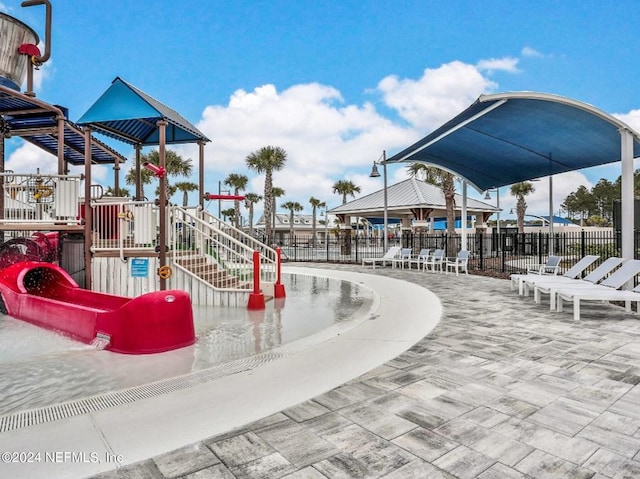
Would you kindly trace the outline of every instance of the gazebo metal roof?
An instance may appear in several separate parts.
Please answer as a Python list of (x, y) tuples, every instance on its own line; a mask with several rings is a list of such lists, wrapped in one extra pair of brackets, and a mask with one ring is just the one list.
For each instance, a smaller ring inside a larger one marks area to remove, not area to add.
[[(414, 178), (410, 178), (389, 186), (387, 190), (388, 216), (398, 216), (409, 214), (413, 208), (424, 208), (445, 211), (445, 198), (442, 190), (438, 187)], [(329, 210), (329, 213), (372, 217), (383, 214), (384, 204), (384, 190), (380, 190), (353, 200)], [(499, 212), (495, 206), (473, 199), (467, 199), (468, 212)], [(462, 195), (456, 194), (455, 200), (458, 211), (462, 202)]]
[(387, 163), (410, 162), (422, 162), (432, 164), (459, 175), (480, 190), (507, 185), (539, 177), (620, 161), (621, 157), (621, 129), (633, 134), (633, 157), (640, 156), (640, 136), (622, 121), (588, 104), (555, 95), (531, 92), (517, 92), (481, 96), (464, 111), (422, 139), (388, 159)]
[(89, 125), (93, 129), (106, 135), (131, 144), (139, 144), (143, 146), (159, 145), (159, 130), (156, 123), (160, 120), (167, 120), (166, 139), (166, 144), (192, 143), (210, 140), (193, 125), (178, 113), (119, 77), (115, 77), (111, 85), (80, 119), (78, 123), (82, 125)]

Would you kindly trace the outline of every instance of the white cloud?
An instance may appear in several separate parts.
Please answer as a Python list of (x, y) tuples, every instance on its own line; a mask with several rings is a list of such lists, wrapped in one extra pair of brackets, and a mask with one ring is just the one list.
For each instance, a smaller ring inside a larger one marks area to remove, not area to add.
[(614, 113), (613, 116), (619, 119), (624, 122), (633, 129), (637, 132), (640, 132), (640, 109), (632, 110), (627, 113)]
[[(5, 169), (10, 170), (18, 174), (29, 174), (38, 172), (42, 174), (57, 174), (57, 168), (58, 162), (56, 156), (52, 155), (30, 143), (26, 142), (22, 142), (21, 146), (17, 147), (8, 157), (5, 163)], [(92, 165), (92, 183), (106, 184), (109, 181), (110, 167), (99, 165)], [(76, 166), (70, 165), (69, 169), (70, 175), (79, 175), (84, 173), (84, 166)]]
[(421, 132), (428, 132), (438, 127), (471, 104), (481, 94), (495, 91), (498, 84), (483, 76), (477, 67), (455, 60), (436, 69), (425, 69), (421, 78), (417, 79), (400, 79), (394, 75), (388, 76), (379, 82), (378, 88), (382, 93), (385, 104), (397, 111), (400, 116)]
[(517, 73), (521, 71), (517, 67), (519, 60), (518, 58), (510, 57), (506, 57), (502, 58), (496, 58), (480, 60), (477, 65), (478, 70), (486, 72), (490, 74), (496, 71), (504, 71), (510, 73)]
[(525, 46), (521, 51), (521, 55), (524, 57), (543, 57), (544, 55), (535, 49), (528, 46)]

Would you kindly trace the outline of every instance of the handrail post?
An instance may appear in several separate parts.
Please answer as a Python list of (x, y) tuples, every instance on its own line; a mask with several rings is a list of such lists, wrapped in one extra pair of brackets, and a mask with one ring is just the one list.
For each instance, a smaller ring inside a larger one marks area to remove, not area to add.
[(276, 282), (274, 286), (274, 298), (284, 298), (286, 295), (284, 286), (281, 281), (281, 250), (278, 246), (275, 250), (276, 252)]
[(253, 251), (253, 272), (254, 276), (253, 281), (253, 292), (249, 296), (247, 308), (251, 310), (260, 310), (265, 309), (265, 299), (263, 294), (260, 289), (260, 255), (259, 251)]

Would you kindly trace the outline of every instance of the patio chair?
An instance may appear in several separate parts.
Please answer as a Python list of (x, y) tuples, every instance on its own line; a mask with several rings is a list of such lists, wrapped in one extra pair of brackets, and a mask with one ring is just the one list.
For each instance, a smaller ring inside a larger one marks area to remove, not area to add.
[(523, 289), (523, 295), (528, 297), (529, 290), (538, 282), (551, 282), (556, 280), (560, 283), (568, 280), (579, 279), (579, 276), (592, 264), (599, 259), (599, 255), (586, 255), (564, 273), (553, 277), (538, 275), (536, 274), (524, 276), (518, 279), (523, 283), (521, 287), (519, 284), (519, 291)]
[(456, 276), (458, 276), (460, 271), (464, 271), (468, 276), (468, 267), (469, 251), (465, 250), (461, 250), (455, 258), (447, 258), (445, 264), (445, 272), (448, 273), (449, 269), (455, 270)]
[(384, 267), (388, 261), (390, 263), (399, 253), (402, 247), (398, 246), (392, 246), (382, 257), (378, 257), (364, 258), (362, 260), (362, 267), (364, 267), (366, 263), (371, 263), (375, 270), (376, 263), (380, 262)]
[(618, 270), (610, 275), (607, 279), (596, 285), (585, 286), (578, 288), (576, 284), (568, 288), (561, 288), (556, 291), (556, 304), (558, 313), (563, 311), (563, 301), (573, 302), (573, 317), (577, 322), (580, 318), (580, 305), (581, 301), (625, 301), (627, 311), (630, 311), (630, 301), (640, 301), (640, 286), (636, 286), (633, 290), (621, 290), (627, 283), (640, 273), (640, 260), (629, 260), (622, 265)]
[(413, 257), (409, 262), (409, 269), (411, 269), (413, 264), (416, 264), (418, 271), (422, 268), (424, 269), (424, 264), (426, 260), (430, 257), (430, 248), (423, 248), (416, 257)]
[(393, 269), (398, 263), (403, 270), (406, 263), (408, 265), (411, 259), (413, 252), (412, 248), (402, 248), (399, 255), (395, 257), (391, 260)]
[(582, 279), (567, 280), (558, 280), (559, 277), (548, 277), (547, 281), (539, 281), (534, 284), (534, 300), (537, 304), (541, 302), (541, 294), (550, 294), (550, 310), (556, 310), (556, 291), (564, 287), (568, 288), (577, 285), (578, 289), (584, 285), (594, 285), (598, 283), (620, 265), (625, 261), (622, 258), (612, 257), (606, 260), (589, 274)]
[(435, 273), (436, 266), (442, 273), (443, 269), (443, 265), (445, 261), (445, 251), (442, 249), (436, 249), (431, 256), (427, 258), (427, 259), (424, 263), (424, 269)]
[(527, 273), (518, 273), (510, 275), (511, 283), (511, 290), (513, 291), (516, 284), (518, 285), (518, 291), (521, 296), (523, 293), (523, 278), (532, 274), (541, 275), (556, 275), (559, 271), (560, 262), (562, 258), (558, 256), (550, 255), (547, 259), (546, 263), (528, 266)]

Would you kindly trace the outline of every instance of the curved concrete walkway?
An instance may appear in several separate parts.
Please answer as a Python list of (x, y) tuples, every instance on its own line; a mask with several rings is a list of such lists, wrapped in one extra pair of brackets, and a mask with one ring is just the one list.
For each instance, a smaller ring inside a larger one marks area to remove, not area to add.
[[(430, 289), (440, 298), (444, 309), (442, 319), (435, 329), (407, 351), (376, 368), (325, 393), (227, 433), (220, 434), (139, 463), (97, 476), (102, 479), (115, 477), (130, 478), (346, 478), (363, 477), (452, 479), (567, 478), (640, 478), (640, 321), (612, 307), (598, 305), (583, 309), (581, 323), (573, 323), (570, 313), (555, 314), (510, 291), (508, 282), (485, 277), (444, 275), (377, 268), (367, 273), (398, 279)], [(417, 305), (411, 302), (397, 306), (391, 313), (395, 320)], [(361, 272), (358, 266), (335, 266), (342, 271)]]

